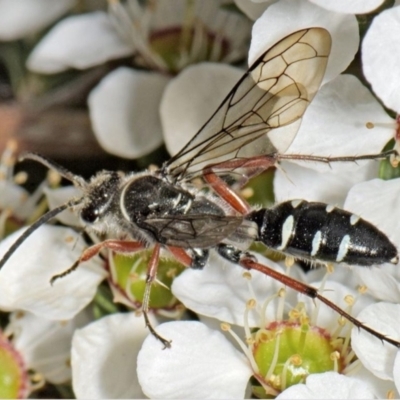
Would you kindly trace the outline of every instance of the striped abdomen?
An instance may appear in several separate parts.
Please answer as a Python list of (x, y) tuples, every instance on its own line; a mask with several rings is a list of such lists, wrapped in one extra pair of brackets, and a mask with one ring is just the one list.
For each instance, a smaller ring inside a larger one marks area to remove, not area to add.
[(353, 214), (326, 204), (301, 200), (293, 200), (282, 203), (271, 209), (262, 209), (251, 213), (246, 217), (258, 225), (259, 233), (258, 241), (263, 242), (266, 246), (302, 259), (317, 260), (332, 262), (343, 262), (356, 265), (370, 265), (390, 262), (396, 264), (398, 260), (398, 253), (396, 248), (390, 241), (387, 236), (370, 223)]

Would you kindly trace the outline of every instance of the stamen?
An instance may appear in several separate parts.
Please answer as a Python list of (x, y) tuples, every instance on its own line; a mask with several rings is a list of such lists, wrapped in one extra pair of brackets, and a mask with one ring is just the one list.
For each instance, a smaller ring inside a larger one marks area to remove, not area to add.
[(257, 363), (256, 363), (252, 352), (249, 348), (238, 336), (231, 328), (230, 324), (226, 323), (221, 323), (220, 328), (224, 331), (229, 333), (237, 343), (250, 362), (252, 370), (256, 373), (254, 374), (259, 374), (259, 369)]
[(57, 171), (49, 169), (47, 173), (47, 179), (50, 186), (51, 187), (58, 187), (61, 181), (61, 176)]
[(277, 321), (282, 321), (284, 317), (284, 308), (285, 304), (286, 292), (285, 288), (281, 288), (278, 292), (278, 302), (277, 313), (276, 317)]
[(167, 272), (166, 275), (166, 277), (170, 278), (174, 278), (176, 277), (178, 273), (178, 269), (176, 268), (170, 267)]
[[(325, 286), (329, 275), (334, 272), (334, 267), (332, 263), (327, 263), (326, 266), (326, 272), (322, 280), (321, 284), (318, 291), (322, 292), (325, 290)], [(317, 302), (315, 303), (314, 304), (314, 308), (311, 317), (311, 324), (313, 325), (317, 325), (317, 321), (320, 308), (321, 304), (321, 302)]]
[[(126, 281), (125, 287), (124, 289), (124, 293), (132, 303), (135, 303), (139, 300), (135, 298), (133, 294), (130, 286), (138, 279), (140, 279), (140, 275), (136, 272), (137, 270), (144, 261), (143, 257), (139, 256), (137, 260), (133, 263), (131, 268), (129, 272), (128, 278)], [(113, 260), (113, 267), (115, 268), (112, 268), (113, 272), (116, 272), (116, 267), (114, 258), (112, 254), (111, 253), (111, 257)]]
[(348, 376), (353, 375), (356, 373), (363, 367), (361, 362), (357, 359), (355, 359), (352, 363), (348, 365), (342, 370), (342, 374), (346, 375)]
[(275, 299), (276, 299), (279, 294), (277, 293), (271, 296), (270, 296), (263, 302), (260, 313), (260, 322), (259, 324), (261, 328), (265, 327), (267, 325), (266, 310), (269, 304)]
[(353, 306), (355, 302), (355, 298), (351, 295), (346, 295), (344, 299), (345, 301), (349, 306), (351, 309), (351, 306)]
[(365, 123), (366, 128), (368, 129), (372, 129), (376, 127), (387, 128), (387, 129), (396, 130), (397, 126), (396, 122), (394, 121), (389, 123), (373, 122), (369, 121)]
[(249, 312), (255, 308), (257, 304), (256, 300), (255, 299), (251, 299), (246, 302), (246, 306), (244, 314), (244, 327), (246, 340), (252, 336), (251, 333), (249, 321)]
[(22, 185), (22, 184), (26, 183), (26, 182), (28, 178), (28, 174), (24, 171), (21, 171), (14, 175), (13, 179), (14, 183), (18, 185)]
[(15, 156), (17, 149), (18, 145), (15, 140), (9, 140), (6, 144), (6, 146), (1, 156), (0, 163), (0, 179), (11, 180), (13, 175), (13, 168), (15, 164)]
[(40, 389), (44, 387), (46, 383), (46, 381), (43, 375), (37, 372), (33, 373), (30, 373), (29, 377), (30, 381), (30, 389), (31, 391), (35, 391)]
[(362, 294), (360, 295), (364, 294), (368, 291), (368, 287), (365, 285), (359, 285), (357, 288), (358, 293)]
[[(246, 280), (246, 282), (249, 293), (251, 299), (256, 299), (256, 296), (253, 288), (251, 283), (252, 279), (252, 276), (250, 272), (249, 271), (245, 271), (242, 275)], [(257, 311), (260, 315), (260, 310), (257, 304)]]
[(309, 331), (309, 329), (308, 318), (305, 318), (305, 322), (303, 323), (302, 321), (301, 326), (301, 334), (300, 334), (298, 347), (301, 353), (304, 349), (307, 336), (307, 334)]
[(254, 190), (252, 188), (248, 187), (243, 189), (242, 189), (240, 193), (241, 193), (242, 197), (244, 197), (246, 199), (250, 199), (254, 194)]
[(340, 353), (337, 351), (335, 351), (331, 353), (330, 357), (331, 359), (334, 363), (334, 372), (339, 372), (339, 367), (338, 362), (340, 358)]
[(367, 129), (373, 129), (375, 125), (371, 122), (367, 122), (365, 125)]
[(265, 377), (265, 380), (269, 381), (271, 378), (276, 367), (279, 355), (280, 346), (281, 336), (282, 332), (278, 332), (277, 330), (275, 337), (276, 335), (276, 342), (275, 346), (274, 353), (269, 369)]
[(393, 390), (388, 390), (386, 396), (386, 398), (392, 400), (390, 399), (394, 399), (396, 398), (395, 393), (395, 391)]
[(356, 355), (353, 350), (351, 350), (344, 359), (344, 364), (346, 365), (350, 365), (352, 360), (356, 358)]
[(281, 375), (281, 386), (280, 386), (282, 391), (286, 389), (287, 379), (288, 370), (290, 366), (297, 366), (295, 367), (301, 366), (303, 362), (302, 358), (299, 354), (295, 354), (288, 358), (285, 363), (282, 370)]
[[(286, 256), (285, 259), (285, 265), (288, 269), (293, 266), (295, 262), (295, 258), (291, 256)], [(288, 271), (285, 272), (289, 275)]]

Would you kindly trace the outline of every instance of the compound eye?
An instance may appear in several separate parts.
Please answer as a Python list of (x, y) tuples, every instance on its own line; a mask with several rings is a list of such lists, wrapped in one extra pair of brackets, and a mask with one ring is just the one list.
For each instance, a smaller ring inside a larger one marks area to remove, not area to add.
[(81, 217), (83, 220), (84, 221), (88, 223), (95, 223), (98, 218), (98, 210), (95, 208), (91, 207), (87, 207), (81, 210)]

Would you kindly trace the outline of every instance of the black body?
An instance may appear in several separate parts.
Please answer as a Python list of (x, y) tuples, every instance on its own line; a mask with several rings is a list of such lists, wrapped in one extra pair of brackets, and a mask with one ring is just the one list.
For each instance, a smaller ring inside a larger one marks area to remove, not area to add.
[[(117, 225), (125, 232), (129, 232), (130, 237), (139, 240), (144, 238), (150, 241), (154, 241), (165, 245), (181, 247), (187, 249), (206, 249), (212, 247), (235, 232), (243, 222), (243, 216), (228, 216), (223, 208), (199, 191), (196, 195), (176, 184), (171, 184), (161, 177), (153, 175), (146, 175), (139, 177), (120, 177), (115, 173), (102, 171), (91, 183), (92, 187), (85, 204), (80, 211), (81, 218), (87, 223), (94, 224), (99, 221), (109, 218), (108, 226)], [(204, 255), (200, 252), (194, 252), (193, 256), (198, 261), (196, 265), (204, 264)]]
[(246, 217), (257, 223), (259, 230), (258, 240), (269, 247), (291, 255), (297, 258), (316, 261), (337, 262), (344, 262), (349, 264), (366, 266), (388, 262), (397, 263), (398, 257), (397, 249), (383, 233), (370, 223), (344, 210), (332, 207), (323, 203), (295, 200), (282, 203), (273, 208), (254, 211)]
[[(208, 249), (219, 245), (230, 244), (226, 249), (223, 245), (218, 251), (220, 255), (232, 261), (254, 241), (259, 241), (271, 248), (300, 259), (305, 259), (318, 262), (344, 262), (349, 264), (366, 266), (398, 261), (397, 250), (384, 233), (370, 223), (353, 214), (323, 203), (294, 200), (279, 204), (273, 208), (254, 211), (247, 215), (227, 215), (226, 209), (219, 204), (217, 198), (198, 191), (192, 192), (176, 183), (170, 183), (161, 175), (125, 176), (103, 171), (90, 182), (91, 189), (80, 212), (81, 217), (85, 222), (95, 226), (99, 221), (106, 220), (106, 224), (118, 226), (136, 240), (142, 240), (189, 249), (193, 260), (192, 267), (201, 268), (207, 263)], [(239, 249), (241, 241), (246, 244)]]

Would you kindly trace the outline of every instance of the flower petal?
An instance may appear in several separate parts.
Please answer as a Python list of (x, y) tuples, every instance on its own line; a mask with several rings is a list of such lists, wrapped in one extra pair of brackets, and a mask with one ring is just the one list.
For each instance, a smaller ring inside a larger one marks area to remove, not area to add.
[(320, 374), (313, 374), (307, 377), (305, 384), (294, 385), (287, 389), (275, 398), (277, 399), (352, 399), (373, 399), (375, 398), (373, 393), (362, 381), (333, 372), (328, 372)]
[[(379, 179), (375, 179), (370, 181), (361, 183), (354, 186), (349, 193), (345, 203), (345, 208), (359, 215), (370, 222), (387, 235), (391, 242), (398, 246), (400, 242), (400, 233), (398, 227), (398, 221), (400, 217), (400, 206), (399, 189), (400, 179), (396, 179), (385, 181)], [(356, 270), (360, 280), (368, 289), (368, 293), (370, 293), (379, 299), (394, 302), (400, 302), (400, 273), (398, 265), (388, 264), (377, 267)]]
[(400, 90), (399, 68), (400, 64), (400, 49), (398, 39), (400, 35), (400, 7), (393, 7), (377, 15), (373, 20), (364, 38), (362, 45), (362, 59), (364, 75), (371, 85), (373, 90), (376, 94), (383, 102), (385, 106), (394, 110), (398, 113), (400, 112), (400, 97), (398, 94)]
[(85, 69), (105, 62), (109, 60), (130, 55), (133, 51), (132, 47), (121, 40), (114, 28), (106, 12), (95, 12), (67, 18), (63, 20), (50, 31), (35, 48), (28, 58), (27, 65), (30, 70), (41, 73), (55, 73), (63, 71), (69, 68)]
[[(394, 381), (398, 392), (400, 392), (400, 352), (398, 352), (395, 358), (393, 373), (394, 377)], [(394, 397), (400, 397), (398, 395)]]
[(36, 32), (44, 28), (72, 8), (75, 2), (74, 0), (60, 0), (52, 2), (45, 0), (21, 0), (17, 1), (11, 0), (0, 0), (0, 39), (3, 41), (8, 41), (20, 39), (28, 35)]
[(399, 191), (400, 179), (395, 179), (386, 181), (378, 179), (375, 179), (370, 181), (357, 184), (350, 191), (345, 203), (345, 208), (368, 220), (385, 233), (390, 238), (392, 242), (398, 245), (400, 244), (400, 231), (398, 228), (398, 222), (400, 219), (400, 200)]
[(321, 201), (336, 206), (343, 207), (348, 191), (356, 184), (372, 178), (376, 177), (378, 167), (377, 163), (372, 161), (361, 167), (354, 165), (354, 170), (341, 172), (337, 171), (330, 172), (324, 171), (319, 172), (310, 168), (306, 168), (291, 162), (285, 162), (280, 164), (280, 168), (275, 172), (274, 181), (274, 190), (275, 198), (277, 202), (294, 199), (303, 199), (309, 201)]
[(71, 360), (73, 380), (73, 388), (77, 398), (94, 398), (98, 399), (115, 398), (143, 398), (144, 396), (137, 379), (136, 370), (136, 356), (148, 332), (144, 325), (143, 318), (137, 316), (133, 313), (110, 315), (90, 324), (83, 328), (76, 331), (73, 338)]
[[(86, 246), (81, 236), (71, 229), (55, 226), (43, 225), (28, 238), (20, 246), (0, 271), (0, 307), (6, 310), (22, 309), (33, 313), (44, 318), (55, 320), (70, 319), (86, 306), (92, 299), (99, 283), (105, 276), (104, 270), (100, 268), (101, 262), (97, 257), (83, 264), (73, 273), (56, 281), (52, 286), (49, 280), (55, 275), (67, 270), (79, 257)], [(10, 246), (21, 234), (21, 229), (1, 242), (0, 247), (0, 253), (2, 256)]]
[(166, 146), (171, 155), (176, 154), (194, 135), (199, 130), (215, 111), (231, 89), (244, 72), (231, 66), (212, 63), (201, 63), (187, 68), (175, 78), (171, 80), (165, 90), (160, 107), (160, 113)]
[(173, 340), (171, 349), (162, 350), (160, 343), (152, 336), (148, 336), (143, 345), (138, 357), (138, 377), (143, 390), (149, 398), (244, 398), (245, 391), (249, 380), (253, 373), (245, 357), (229, 343), (221, 332), (212, 330), (200, 322), (192, 321), (182, 321), (162, 324), (157, 329), (160, 334)]
[[(394, 125), (394, 121), (387, 114), (367, 88), (355, 77), (351, 75), (341, 75), (322, 86), (305, 114), (299, 131), (292, 144), (286, 152), (288, 154), (301, 154), (333, 157), (338, 156), (353, 156), (380, 153), (382, 149), (392, 137), (394, 131), (386, 126)], [(341, 170), (352, 171), (364, 163), (333, 163), (328, 165), (312, 162), (302, 162), (302, 165), (322, 171)], [(367, 123), (372, 121), (375, 126), (371, 129)]]
[(159, 74), (133, 70), (125, 67), (121, 67), (106, 76), (94, 90), (90, 93), (89, 100), (90, 115), (96, 137), (104, 149), (112, 154), (128, 158), (138, 158), (156, 149), (162, 142), (161, 127), (158, 112), (160, 98), (169, 79)]
[[(346, 303), (346, 296), (351, 296), (356, 300), (349, 313), (354, 316), (357, 316), (364, 308), (373, 303), (374, 300), (368, 296), (361, 296), (353, 289), (345, 285), (335, 281), (328, 280), (324, 286), (323, 296), (342, 309), (348, 309), (348, 303)], [(312, 315), (315, 320), (316, 325), (327, 330), (329, 332), (333, 332), (337, 331), (339, 326), (337, 321), (339, 317), (337, 312), (315, 300), (308, 297), (305, 298), (305, 295), (299, 295), (299, 301), (303, 301), (307, 306), (309, 315)], [(321, 287), (321, 282), (314, 282), (309, 285), (317, 288)], [(341, 329), (348, 330), (348, 324), (347, 324)], [(316, 304), (317, 302), (318, 313), (315, 312)], [(353, 272), (348, 271), (349, 274)]]
[(354, 0), (350, 1), (346, 0), (308, 0), (319, 6), (335, 12), (341, 13), (352, 14), (361, 14), (368, 13), (374, 10), (380, 6), (385, 0)]
[[(259, 306), (270, 296), (276, 294), (281, 286), (271, 278), (256, 271), (251, 271), (252, 280), (243, 276), (245, 270), (211, 253), (209, 263), (201, 270), (188, 269), (174, 279), (172, 287), (173, 294), (188, 308), (200, 314), (218, 319), (222, 321), (243, 326), (246, 303), (255, 296)], [(260, 322), (260, 316), (257, 310), (252, 310), (248, 317), (250, 326), (258, 326)], [(276, 320), (276, 305), (271, 301), (266, 310), (267, 319)], [(274, 269), (281, 271), (280, 267), (272, 261), (259, 257), (261, 261)], [(250, 284), (253, 290), (248, 289)]]
[(358, 366), (351, 371), (351, 377), (358, 379), (367, 387), (372, 391), (377, 399), (382, 399), (390, 397), (393, 393), (393, 398), (400, 398), (399, 394), (395, 392), (392, 381), (380, 379), (370, 372), (362, 365)]
[(250, 0), (234, 0), (237, 7), (246, 15), (252, 20), (255, 20), (260, 17), (268, 6), (277, 2), (279, 0), (268, 0), (261, 2), (257, 2)]
[(27, 200), (29, 196), (28, 192), (20, 186), (19, 186), (12, 182), (5, 180), (0, 180), (0, 210), (10, 209), (15, 215), (23, 220), (28, 217), (33, 210), (33, 206), (27, 206)]
[(41, 373), (47, 381), (57, 384), (69, 381), (71, 379), (70, 352), (72, 336), (76, 328), (85, 325), (90, 321), (89, 314), (85, 311), (78, 314), (75, 318), (68, 321), (53, 321), (36, 316), (30, 313), (23, 313), (19, 311), (12, 314), (10, 323), (7, 328), (13, 335), (13, 340), (17, 349), (21, 351), (28, 366), (36, 371)]
[[(352, 347), (357, 356), (366, 368), (379, 378), (387, 380), (393, 380), (393, 370), (395, 358), (398, 352), (397, 348), (357, 328), (353, 328), (351, 337), (352, 341)], [(399, 317), (400, 313), (400, 305), (396, 304), (382, 303), (371, 304), (356, 317), (361, 321), (381, 333), (396, 340), (400, 340), (400, 321)]]
[[(67, 202), (73, 198), (78, 198), (83, 195), (81, 190), (73, 186), (67, 186), (54, 189), (48, 188), (43, 189), (51, 210)], [(71, 226), (82, 226), (80, 219), (76, 212), (68, 209), (56, 216), (59, 221), (66, 225)]]
[(356, 271), (360, 281), (367, 287), (367, 293), (380, 300), (397, 303), (400, 303), (400, 289), (399, 280), (395, 278), (395, 273), (398, 272), (398, 265), (382, 265), (384, 266), (365, 268), (357, 268)]
[(350, 15), (335, 13), (319, 7), (305, 0), (298, 0), (294, 2), (290, 0), (282, 0), (270, 6), (264, 13), (255, 23), (253, 27), (252, 38), (249, 54), (249, 66), (266, 50), (279, 40), (291, 33), (301, 29), (312, 27), (323, 27), (327, 29), (332, 37), (332, 48), (325, 76), (324, 81), (328, 81), (334, 78), (347, 67), (354, 57), (358, 49), (359, 42), (358, 25), (357, 21), (354, 15)]

